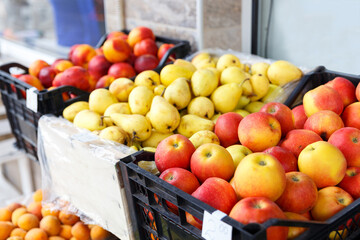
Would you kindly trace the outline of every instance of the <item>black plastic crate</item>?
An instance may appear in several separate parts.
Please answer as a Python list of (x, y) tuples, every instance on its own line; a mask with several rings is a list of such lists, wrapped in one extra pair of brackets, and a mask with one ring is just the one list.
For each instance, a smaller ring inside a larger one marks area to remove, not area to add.
[(305, 75), (299, 82), (292, 93), (288, 97), (284, 104), (290, 107), (293, 107), (302, 103), (303, 95), (308, 91), (326, 83), (332, 80), (336, 77), (342, 77), (348, 79), (354, 84), (355, 88), (360, 81), (360, 75), (357, 75), (342, 73), (326, 69), (324, 66), (320, 66), (310, 73)]
[[(139, 161), (154, 161), (154, 153), (141, 151), (122, 159), (117, 164), (117, 169), (123, 180), (132, 220), (138, 231), (140, 239), (159, 239), (163, 240), (178, 239), (202, 239), (200, 230), (186, 222), (185, 211), (202, 220), (205, 211), (212, 213), (215, 209), (148, 172), (137, 165)], [(306, 227), (309, 229), (295, 239), (301, 240), (306, 239), (359, 239), (360, 235), (360, 199), (357, 200), (325, 222), (311, 221), (297, 221), (291, 220), (271, 219), (262, 224), (249, 224), (245, 226), (238, 222), (228, 216), (225, 217), (221, 220), (233, 227), (232, 239), (251, 240), (266, 239), (266, 229), (271, 226), (293, 226)], [(166, 204), (166, 200), (178, 206), (178, 215), (170, 211)], [(347, 234), (345, 238), (339, 230), (344, 227), (346, 230)], [(328, 237), (332, 230), (335, 237), (331, 238)]]

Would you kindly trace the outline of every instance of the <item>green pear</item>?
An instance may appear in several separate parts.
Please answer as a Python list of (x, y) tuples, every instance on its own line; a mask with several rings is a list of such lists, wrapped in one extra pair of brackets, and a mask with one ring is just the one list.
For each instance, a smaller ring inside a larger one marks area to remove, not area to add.
[(217, 120), (221, 115), (221, 113), (217, 113), (216, 115), (215, 113), (211, 119), (214, 123), (215, 125)]
[(220, 145), (220, 143), (219, 139), (215, 133), (211, 131), (207, 130), (201, 130), (192, 135), (189, 139), (193, 144), (195, 147), (196, 148), (206, 143), (212, 143)]
[(108, 90), (103, 88), (99, 89), (96, 89), (90, 93), (89, 98), (89, 109), (98, 113), (101, 115), (103, 115), (107, 107), (113, 104), (118, 102), (117, 98)]
[(188, 114), (181, 117), (179, 126), (176, 131), (180, 134), (185, 136), (189, 138), (198, 131), (205, 130), (213, 131), (215, 125), (212, 120), (206, 119), (192, 114)]
[(216, 68), (222, 72), (225, 68), (232, 66), (236, 66), (241, 68), (242, 66), (242, 65), (238, 57), (232, 54), (223, 54), (218, 60), (216, 66)]
[(152, 70), (147, 70), (142, 72), (137, 75), (134, 81), (134, 85), (137, 86), (146, 86), (150, 88), (152, 90), (154, 90), (155, 87), (160, 84), (160, 75), (156, 72)]
[(152, 90), (146, 86), (137, 86), (130, 92), (129, 96), (128, 101), (131, 111), (133, 114), (137, 114), (146, 115), (146, 114), (150, 109), (152, 101), (154, 94)]
[(191, 91), (188, 83), (188, 79), (184, 78), (179, 78), (175, 80), (165, 89), (164, 97), (169, 103), (175, 106), (179, 110), (184, 108), (187, 107), (191, 99)]
[(191, 114), (199, 116), (205, 118), (211, 119), (214, 114), (214, 105), (212, 101), (209, 98), (205, 97), (197, 97), (193, 99), (192, 99), (189, 104), (187, 110), (188, 114)]
[(222, 71), (220, 79), (221, 86), (222, 85), (230, 83), (239, 83), (239, 84), (243, 83), (247, 76), (244, 71), (240, 68), (235, 66), (230, 66)]
[(146, 140), (142, 142), (142, 146), (145, 147), (151, 147), (156, 148), (159, 143), (164, 139), (174, 134), (171, 132), (167, 133), (163, 133), (159, 132), (154, 129), (153, 128), (151, 136)]
[(270, 65), (270, 64), (263, 62), (258, 62), (251, 65), (251, 73), (252, 75), (257, 74), (261, 74), (267, 76), (267, 71)]
[(237, 144), (230, 146), (225, 149), (230, 153), (234, 162), (235, 168), (236, 168), (242, 159), (246, 156), (252, 153), (252, 151), (248, 148), (242, 145)]
[(202, 96), (206, 97), (210, 95), (217, 88), (218, 84), (218, 80), (214, 72), (208, 69), (198, 69), (193, 75), (191, 79), (191, 86), (194, 96)]
[(160, 81), (165, 87), (169, 86), (172, 82), (178, 78), (183, 77), (188, 79), (192, 79), (191, 78), (193, 74), (194, 73), (187, 68), (186, 67), (172, 64), (168, 64), (170, 65), (166, 65), (160, 72)]
[(303, 74), (301, 70), (297, 67), (289, 62), (287, 61), (281, 60), (275, 62), (270, 65), (267, 71), (267, 75), (271, 83), (275, 84), (276, 85), (282, 86), (289, 82), (294, 81), (295, 81), (301, 78)]
[(265, 75), (259, 74), (254, 74), (256, 75), (252, 75), (250, 79), (251, 87), (252, 85), (253, 95), (249, 97), (251, 101), (255, 101), (259, 100), (266, 95), (269, 89), (269, 85), (270, 83), (268, 79)]
[(85, 109), (76, 114), (76, 115), (73, 122), (75, 126), (82, 128), (88, 129), (90, 131), (101, 130), (105, 128), (107, 126), (106, 125), (102, 120), (101, 115), (96, 112), (89, 110)]
[(112, 113), (116, 113), (131, 114), (131, 112), (129, 104), (126, 102), (121, 102), (119, 103), (115, 103), (111, 105), (105, 110), (104, 115), (104, 122), (105, 122), (107, 126), (110, 126), (114, 125), (114, 124), (111, 119), (110, 116)]
[(111, 140), (122, 144), (126, 144), (129, 140), (129, 136), (127, 133), (117, 126), (109, 126), (100, 131), (99, 136), (101, 138)]
[(242, 92), (242, 88), (240, 84), (234, 83), (230, 83), (221, 86), (216, 89), (215, 90), (212, 94), (211, 96), (211, 100), (213, 101), (215, 108), (216, 111), (219, 112), (224, 113), (233, 111), (237, 105), (241, 96)]
[(251, 113), (243, 109), (237, 109), (233, 111), (239, 114), (243, 117), (244, 117), (250, 114)]
[(136, 140), (140, 142), (145, 140), (149, 138), (151, 135), (151, 125), (147, 118), (145, 116), (138, 114), (126, 114), (114, 113), (110, 115), (110, 116), (113, 122), (127, 133), (128, 133), (132, 141)]
[(173, 131), (178, 127), (180, 120), (180, 115), (178, 111), (173, 105), (166, 101), (163, 97), (159, 96), (155, 96), (153, 99), (150, 110), (147, 115), (147, 117), (150, 121), (153, 128), (162, 133), (168, 133)]
[(250, 103), (250, 98), (244, 95), (242, 95), (239, 100), (237, 104), (236, 109), (241, 109), (245, 107), (246, 105)]
[(284, 93), (284, 89), (281, 87), (277, 85), (273, 84), (269, 84), (269, 89), (267, 93), (267, 94), (260, 100), (265, 103), (277, 101), (278, 102), (282, 100), (281, 98), (286, 98), (286, 96)]
[(79, 101), (74, 103), (73, 103), (65, 108), (63, 111), (63, 117), (69, 121), (73, 121), (77, 113), (78, 113), (83, 110), (89, 109), (89, 103), (85, 101)]
[(253, 101), (255, 102), (250, 102), (249, 104), (244, 107), (244, 111), (245, 110), (250, 113), (259, 112), (262, 107), (263, 106), (266, 104), (260, 101)]

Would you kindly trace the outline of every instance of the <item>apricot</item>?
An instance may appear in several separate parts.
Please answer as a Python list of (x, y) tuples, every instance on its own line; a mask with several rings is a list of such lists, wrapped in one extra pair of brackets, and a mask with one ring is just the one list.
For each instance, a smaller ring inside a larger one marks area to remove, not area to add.
[(33, 193), (32, 197), (35, 202), (41, 202), (43, 198), (43, 196), (42, 189), (39, 189)]
[(59, 213), (60, 211), (56, 209), (52, 209), (54, 208), (53, 204), (45, 204), (42, 206), (41, 213), (43, 217), (44, 217), (49, 215), (57, 217), (59, 216)]
[(45, 216), (40, 222), (40, 228), (44, 230), (48, 235), (49, 236), (55, 236), (59, 234), (61, 229), (61, 224), (57, 217), (49, 215), (50, 216)]
[(25, 229), (19, 228), (14, 228), (11, 232), (10, 236), (13, 237), (13, 236), (17, 236), (23, 238), (25, 238), (25, 236), (27, 232), (28, 231), (23, 230)]
[(65, 239), (59, 236), (52, 236), (47, 239), (49, 240), (65, 240)]
[(72, 234), (71, 232), (72, 226), (70, 225), (61, 225), (60, 230), (59, 236), (65, 239), (70, 239), (72, 238)]
[(0, 208), (0, 221), (11, 221), (11, 217), (12, 213), (8, 208)]
[(69, 225), (73, 225), (80, 220), (80, 218), (74, 214), (72, 214), (68, 212), (65, 210), (61, 210), (59, 214), (59, 220), (60, 220), (62, 224)]
[(24, 240), (24, 238), (19, 236), (11, 236), (6, 239), (7, 240)]
[(19, 227), (27, 231), (33, 228), (38, 228), (39, 226), (39, 220), (34, 214), (30, 213), (26, 213), (22, 215), (21, 215), (18, 220), (17, 223)]
[(90, 238), (90, 230), (87, 225), (86, 225), (82, 222), (80, 221), (76, 223), (72, 226), (71, 232), (73, 236), (74, 237), (78, 240), (89, 240)]
[(15, 228), (14, 224), (10, 223), (12, 222), (6, 221), (0, 221), (0, 240), (6, 240), (10, 235), (11, 231)]
[(18, 208), (22, 207), (26, 207), (25, 206), (19, 203), (15, 202), (10, 204), (6, 207), (6, 208), (12, 212)]
[(38, 217), (39, 220), (41, 220), (42, 216), (41, 210), (42, 208), (41, 202), (34, 202), (30, 203), (27, 207), (27, 210), (28, 212), (33, 214)]
[(18, 223), (18, 219), (24, 214), (27, 213), (27, 209), (24, 207), (20, 207), (13, 211), (11, 220), (14, 225), (17, 226), (18, 226), (17, 221)]
[(48, 240), (48, 237), (45, 231), (39, 228), (34, 228), (27, 232), (27, 234), (25, 236), (25, 240)]
[(108, 236), (109, 234), (110, 233), (101, 227), (97, 225), (96, 225), (92, 227), (90, 231), (90, 236), (92, 240), (105, 240)]

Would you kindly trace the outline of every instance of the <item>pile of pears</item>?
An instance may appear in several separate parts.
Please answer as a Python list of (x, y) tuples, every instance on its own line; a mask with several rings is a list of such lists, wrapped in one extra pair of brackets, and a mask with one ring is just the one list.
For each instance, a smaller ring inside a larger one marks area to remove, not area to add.
[(283, 86), (301, 78), (303, 74), (301, 70), (294, 65), (286, 61), (277, 61), (271, 64), (260, 62), (250, 65), (241, 63), (240, 59), (232, 54), (225, 54), (219, 57), (206, 53), (199, 53), (190, 61), (178, 59), (171, 64), (166, 65), (159, 73), (151, 70), (145, 71), (137, 75), (134, 81), (127, 78), (118, 78), (111, 83), (108, 89), (97, 89), (90, 93), (89, 102), (81, 101), (69, 105), (63, 112), (63, 117), (72, 122), (78, 127), (85, 128), (97, 134), (102, 138), (109, 139), (132, 147), (137, 150), (144, 148), (153, 152), (161, 140), (175, 133), (181, 134), (189, 138), (199, 131), (213, 131), (216, 120), (221, 114), (229, 112), (236, 112), (243, 116), (259, 111), (264, 104), (275, 100), (279, 95), (283, 94)]

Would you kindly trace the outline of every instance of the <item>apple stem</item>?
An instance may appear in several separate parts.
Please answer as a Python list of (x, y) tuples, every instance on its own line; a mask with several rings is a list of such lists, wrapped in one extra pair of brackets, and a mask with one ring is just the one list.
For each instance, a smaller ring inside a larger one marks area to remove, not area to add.
[(169, 56), (169, 58), (167, 58), (173, 62), (177, 59), (173, 58), (175, 57)]

